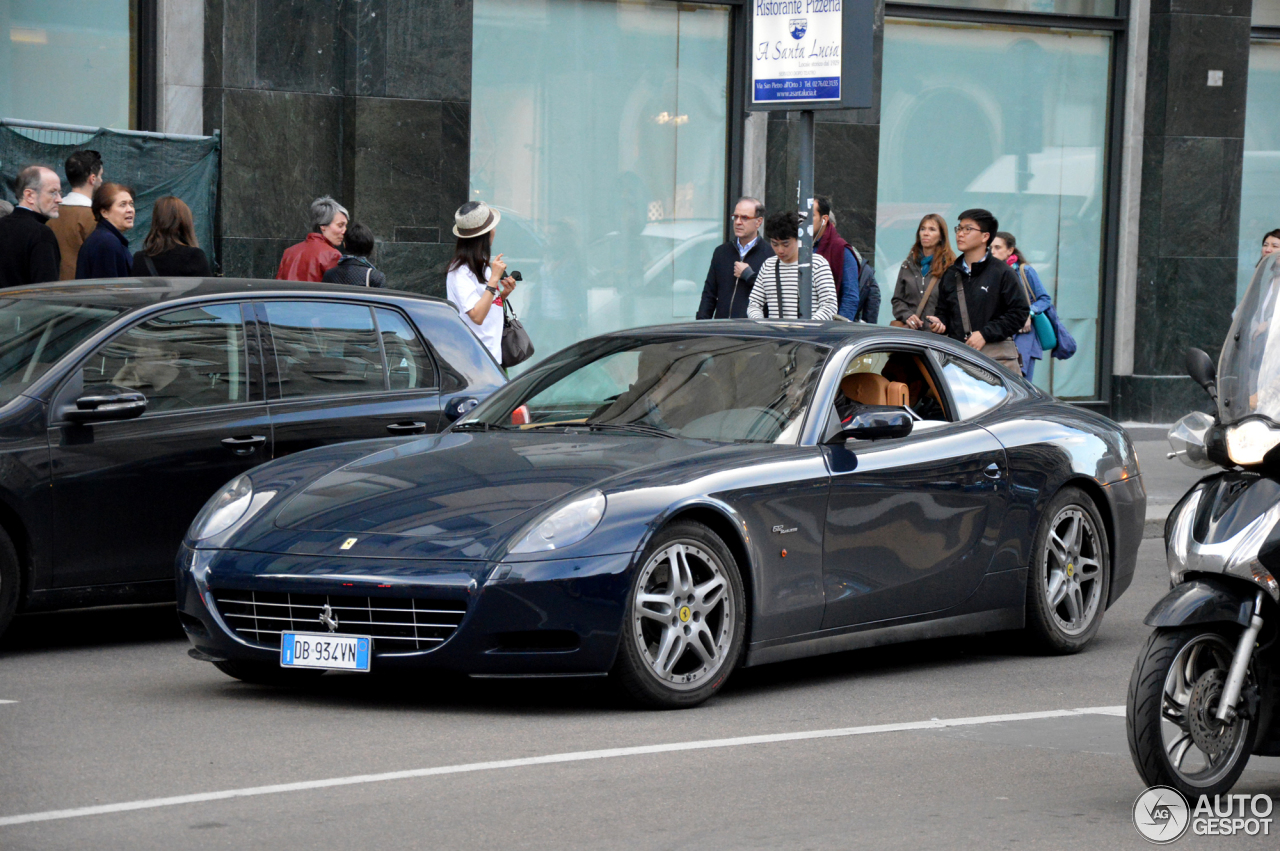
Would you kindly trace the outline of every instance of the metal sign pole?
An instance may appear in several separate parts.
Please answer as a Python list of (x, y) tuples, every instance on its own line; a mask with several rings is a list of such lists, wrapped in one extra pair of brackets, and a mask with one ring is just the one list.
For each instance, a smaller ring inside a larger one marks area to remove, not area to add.
[(802, 224), (800, 237), (798, 310), (801, 318), (811, 318), (814, 314), (812, 262), (815, 223), (812, 218), (814, 187), (814, 136), (815, 114), (811, 109), (800, 112), (799, 188), (798, 199)]

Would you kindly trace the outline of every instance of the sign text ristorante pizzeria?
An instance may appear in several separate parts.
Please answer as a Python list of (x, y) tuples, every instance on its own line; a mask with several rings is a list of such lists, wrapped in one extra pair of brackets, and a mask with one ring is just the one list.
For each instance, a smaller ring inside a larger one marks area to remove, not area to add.
[(842, 0), (753, 0), (753, 103), (786, 101), (798, 103), (841, 100)]

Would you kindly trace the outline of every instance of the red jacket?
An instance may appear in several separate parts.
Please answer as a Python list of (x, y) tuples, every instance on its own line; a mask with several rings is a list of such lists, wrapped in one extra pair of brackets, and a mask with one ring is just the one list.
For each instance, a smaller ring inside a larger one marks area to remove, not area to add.
[(287, 280), (309, 282), (321, 282), (325, 272), (337, 265), (342, 256), (339, 250), (335, 248), (320, 233), (310, 233), (303, 242), (294, 245), (285, 250), (276, 276), (277, 280)]

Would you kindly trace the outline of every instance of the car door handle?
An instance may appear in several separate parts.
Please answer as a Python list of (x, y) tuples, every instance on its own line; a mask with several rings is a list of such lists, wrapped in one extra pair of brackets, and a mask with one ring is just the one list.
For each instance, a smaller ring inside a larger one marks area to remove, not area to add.
[(401, 422), (387, 425), (387, 430), (393, 434), (422, 434), (426, 432), (427, 426), (426, 422)]
[(267, 437), (259, 435), (253, 435), (246, 437), (234, 437), (226, 438), (221, 441), (222, 445), (230, 450), (236, 455), (245, 456), (252, 454), (259, 447), (264, 445)]
[(1001, 479), (1001, 471), (997, 464), (993, 463), (985, 467), (984, 474), (989, 479)]

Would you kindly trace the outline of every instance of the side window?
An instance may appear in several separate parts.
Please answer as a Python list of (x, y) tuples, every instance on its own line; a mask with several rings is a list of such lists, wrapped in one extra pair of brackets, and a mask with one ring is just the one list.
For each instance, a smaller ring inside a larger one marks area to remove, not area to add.
[(379, 392), (386, 389), (386, 378), (371, 309), (361, 305), (309, 301), (285, 302), (267, 302), (266, 310), (275, 350), (281, 393), (284, 399)]
[(943, 374), (956, 404), (958, 419), (964, 420), (973, 418), (997, 406), (1007, 397), (1008, 391), (997, 376), (966, 361), (944, 353), (939, 354)]
[(85, 385), (113, 384), (142, 392), (148, 399), (147, 413), (217, 406), (248, 401), (245, 338), (240, 306), (236, 304), (218, 304), (171, 311), (143, 321), (111, 340), (88, 359), (83, 369)]
[(396, 311), (380, 308), (375, 311), (389, 370), (390, 389), (398, 390), (432, 388), (436, 386), (436, 379), (433, 365), (425, 347), (407, 320)]
[(863, 406), (908, 406), (917, 416), (916, 430), (946, 423), (947, 417), (934, 378), (926, 362), (923, 352), (905, 351), (865, 352), (851, 359), (844, 370), (835, 401), (835, 415), (840, 423), (847, 423)]

